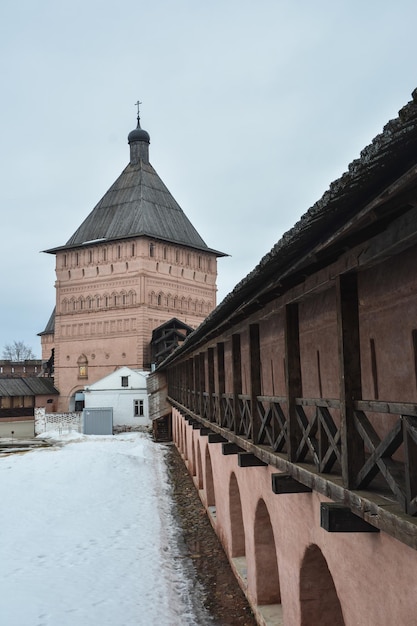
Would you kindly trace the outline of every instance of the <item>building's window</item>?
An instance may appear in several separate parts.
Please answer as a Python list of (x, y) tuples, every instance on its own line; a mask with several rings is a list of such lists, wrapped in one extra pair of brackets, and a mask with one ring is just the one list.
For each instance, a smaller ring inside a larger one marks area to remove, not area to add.
[(26, 368), (27, 367), (23, 366), (23, 372), (26, 373)]
[(78, 378), (88, 378), (88, 363), (87, 358), (84, 353), (80, 355), (77, 360), (78, 372)]
[(0, 373), (3, 373), (3, 366), (0, 366)]
[(76, 264), (78, 267), (79, 263), (79, 253), (76, 253)]
[(190, 253), (187, 253), (187, 265), (190, 265), (190, 260), (191, 256), (190, 258)]
[(202, 260), (200, 255), (198, 258), (198, 267), (200, 270), (201, 266), (201, 264)]
[(162, 301), (162, 297), (161, 294), (159, 294), (157, 300), (157, 304), (160, 305), (161, 305)]
[(93, 252), (91, 249), (89, 252), (89, 263), (92, 263), (93, 261)]
[(128, 376), (121, 376), (121, 386), (124, 387), (128, 387)]
[(121, 247), (122, 246), (118, 245), (117, 252), (117, 258), (121, 259), (119, 258), (121, 258)]
[(107, 250), (105, 247), (102, 251), (102, 259), (103, 261), (107, 261)]
[(122, 304), (125, 305), (126, 305), (126, 294), (123, 294), (122, 297)]
[(135, 245), (133, 242), (131, 245), (131, 255), (132, 257), (135, 256)]
[(168, 248), (164, 247), (163, 252), (163, 257), (165, 261), (167, 258), (167, 249)]
[(150, 257), (154, 257), (154, 244), (152, 243), (150, 243), (149, 250)]
[(170, 265), (169, 269), (169, 273), (170, 275), (172, 271), (172, 267)]
[(134, 416), (136, 417), (143, 416), (144, 414), (144, 401), (142, 400), (134, 400)]
[(34, 368), (35, 374), (36, 372), (37, 374), (38, 368), (36, 365)]
[(109, 297), (107, 296), (105, 296), (105, 307), (108, 307), (109, 305)]
[(65, 253), (63, 260), (63, 266), (66, 267), (67, 267), (67, 256)]
[(176, 250), (176, 254), (175, 256), (177, 264), (179, 261), (179, 252), (180, 251)]
[(83, 354), (78, 358), (77, 362), (78, 370), (78, 378), (87, 378), (88, 376), (88, 361), (85, 355)]
[(11, 369), (11, 373), (14, 373), (15, 371), (15, 369), (12, 365)]

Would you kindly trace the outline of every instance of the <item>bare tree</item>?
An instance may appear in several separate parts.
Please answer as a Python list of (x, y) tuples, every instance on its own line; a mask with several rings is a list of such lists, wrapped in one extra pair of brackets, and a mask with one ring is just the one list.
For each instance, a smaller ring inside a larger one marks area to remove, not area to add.
[(18, 341), (14, 340), (13, 343), (5, 345), (3, 351), (3, 359), (12, 361), (16, 362), (20, 362), (29, 359), (34, 359), (36, 358), (33, 350), (22, 341)]

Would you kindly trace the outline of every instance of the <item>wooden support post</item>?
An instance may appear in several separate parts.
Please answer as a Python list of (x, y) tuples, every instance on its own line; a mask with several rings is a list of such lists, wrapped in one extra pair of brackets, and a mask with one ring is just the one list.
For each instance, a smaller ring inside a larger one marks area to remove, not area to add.
[(238, 466), (241, 467), (265, 466), (269, 465), (254, 455), (254, 454), (246, 452), (242, 452), (238, 454)]
[(261, 369), (260, 346), (260, 337), (259, 324), (251, 324), (249, 328), (250, 354), (250, 384), (251, 406), (251, 428), (252, 440), (255, 444), (258, 443), (259, 434), (261, 426), (261, 420), (258, 411), (258, 398), (261, 394)]
[(216, 420), (217, 424), (222, 425), (224, 416), (223, 411), (223, 395), (225, 392), (225, 370), (224, 347), (224, 342), (217, 343), (217, 359), (218, 381), (218, 411), (216, 416)]
[(275, 473), (271, 475), (272, 483), (272, 490), (274, 494), (281, 494), (304, 493), (311, 493), (312, 489), (296, 480), (292, 476), (288, 474), (279, 473)]
[(236, 433), (238, 430), (239, 418), (238, 414), (239, 410), (239, 396), (242, 392), (242, 377), (241, 354), (241, 341), (240, 334), (232, 334), (232, 362), (233, 384), (233, 419), (231, 427), (232, 432)]
[(351, 489), (355, 487), (358, 473), (365, 462), (364, 443), (355, 426), (354, 402), (362, 399), (361, 369), (359, 323), (359, 306), (357, 276), (356, 272), (338, 276), (336, 283), (337, 301), (337, 317), (339, 348), (340, 385), (341, 436), (342, 452), (342, 474), (345, 488)]
[(352, 512), (350, 508), (340, 503), (321, 503), (320, 508), (320, 524), (322, 528), (329, 532), (370, 532), (372, 533), (379, 532), (379, 529), (373, 526)]
[(194, 369), (194, 386), (193, 384), (194, 392), (194, 411), (197, 415), (201, 415), (201, 407), (200, 384), (200, 355), (196, 355), (193, 357)]
[(204, 394), (206, 387), (205, 364), (205, 352), (201, 352), (199, 355), (199, 391), (200, 413), (201, 417), (208, 417), (204, 413)]
[(193, 368), (193, 359), (189, 358), (187, 362), (187, 397), (188, 395), (187, 408), (193, 411), (194, 410), (193, 397), (193, 392), (192, 394), (194, 377)]
[(295, 399), (302, 396), (302, 384), (299, 337), (299, 324), (298, 303), (292, 303), (285, 306), (285, 327), (286, 379), (288, 414), (288, 459), (292, 462), (296, 462), (296, 452), (301, 441), (302, 433), (297, 419)]
[(214, 372), (214, 348), (208, 348), (207, 356), (208, 372), (208, 393), (209, 397), (208, 402), (208, 417), (209, 421), (215, 421), (214, 408), (215, 377)]

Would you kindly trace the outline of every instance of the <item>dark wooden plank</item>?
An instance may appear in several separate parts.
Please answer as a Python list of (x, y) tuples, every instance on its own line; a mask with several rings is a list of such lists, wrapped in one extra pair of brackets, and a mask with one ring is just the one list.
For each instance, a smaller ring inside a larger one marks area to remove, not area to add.
[(386, 413), (400, 415), (408, 415), (417, 417), (417, 404), (411, 403), (383, 402), (359, 400), (353, 403), (356, 409), (366, 412), (371, 412)]
[(404, 444), (405, 466), (406, 496), (406, 510), (409, 515), (417, 515), (417, 419), (412, 417), (403, 417)]
[(240, 452), (238, 455), (238, 463), (239, 467), (246, 467), (263, 466), (267, 466), (268, 464), (253, 454), (248, 452)]
[(249, 329), (249, 345), (250, 367), (250, 393), (251, 415), (251, 438), (256, 443), (259, 438), (259, 434), (261, 427), (261, 419), (257, 409), (258, 409), (258, 398), (261, 394), (261, 366), (260, 343), (260, 331), (259, 324), (250, 324)]
[[(225, 391), (225, 369), (224, 346), (224, 342), (219, 342), (216, 347), (217, 353), (217, 368), (218, 378), (217, 382), (218, 386), (218, 395), (219, 399), (221, 399)], [(223, 404), (220, 400), (218, 404), (218, 412), (215, 417), (215, 421), (219, 425), (223, 423)]]
[(243, 452), (242, 448), (238, 445), (234, 443), (228, 443), (230, 442), (226, 443), (222, 443), (222, 454), (224, 455), (228, 455), (237, 454), (241, 452)]
[(341, 433), (342, 451), (342, 472), (344, 483), (347, 488), (353, 488), (356, 482), (356, 477), (364, 462), (365, 451), (363, 441), (356, 429), (354, 413), (354, 401), (362, 399), (359, 323), (359, 306), (357, 276), (356, 272), (338, 276), (336, 280), (338, 341), (339, 350)]
[(290, 303), (285, 308), (285, 360), (288, 415), (288, 457), (290, 461), (294, 461), (301, 439), (301, 431), (297, 417), (295, 399), (302, 397), (302, 386), (299, 335), (299, 326), (298, 303)]
[(379, 529), (373, 526), (353, 513), (350, 508), (338, 503), (321, 503), (320, 508), (320, 526), (329, 532), (370, 532), (372, 533), (379, 532)]
[(241, 350), (241, 338), (239, 333), (232, 334), (232, 363), (233, 385), (233, 408), (234, 406), (233, 414), (230, 426), (232, 431), (238, 433), (238, 423), (237, 412), (239, 404), (238, 397), (242, 392), (242, 373)]
[(210, 432), (208, 435), (208, 443), (227, 443), (227, 439), (222, 436), (221, 434), (217, 433)]
[(208, 392), (209, 396), (208, 413), (208, 419), (211, 421), (215, 421), (214, 406), (213, 398), (215, 391), (215, 384), (214, 361), (214, 348), (208, 348), (207, 355), (208, 381)]
[(274, 473), (271, 477), (272, 486), (272, 490), (274, 494), (280, 494), (303, 493), (311, 493), (312, 489), (296, 480), (289, 474), (279, 473)]

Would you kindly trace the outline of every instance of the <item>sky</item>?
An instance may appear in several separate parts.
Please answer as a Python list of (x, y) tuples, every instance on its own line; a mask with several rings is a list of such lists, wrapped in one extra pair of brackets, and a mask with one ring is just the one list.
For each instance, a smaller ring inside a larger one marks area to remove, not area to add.
[(51, 437), (60, 439), (64, 447), (42, 449), (27, 453), (0, 457), (0, 490), (2, 529), (0, 536), (0, 581), (2, 592), (0, 607), (0, 623), (9, 626), (141, 626), (206, 626), (213, 623), (204, 608), (200, 589), (194, 578), (192, 562), (183, 555), (176, 539), (178, 531), (165, 478), (164, 448), (154, 443), (148, 436), (138, 433), (98, 437), (52, 432)]
[(218, 262), (218, 303), (246, 276), (281, 237), (321, 196), (409, 99), (417, 83), (417, 39), (415, 35), (417, 4), (412, 0), (228, 0), (156, 0), (147, 3), (142, 0), (3, 0), (0, 4), (0, 64), (2, 80), (0, 166), (1, 204), (1, 260), (0, 355), (5, 345), (21, 339), (40, 357), (40, 341), (36, 334), (44, 329), (55, 304), (54, 256), (41, 252), (65, 243), (130, 161), (127, 135), (136, 125), (136, 100), (141, 100), (141, 126), (151, 134), (150, 162), (209, 247), (229, 254)]

